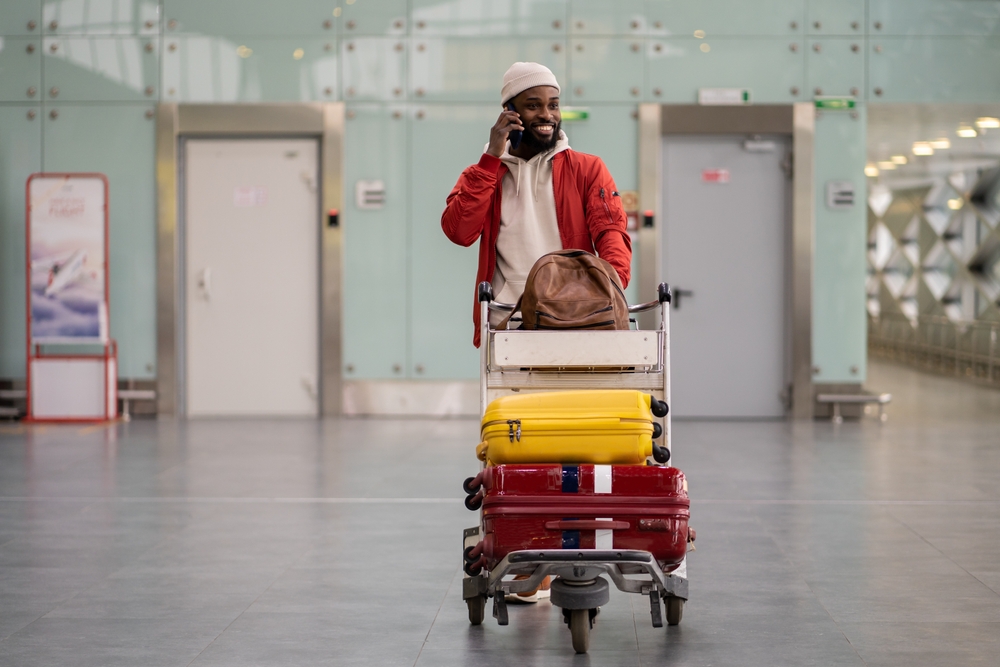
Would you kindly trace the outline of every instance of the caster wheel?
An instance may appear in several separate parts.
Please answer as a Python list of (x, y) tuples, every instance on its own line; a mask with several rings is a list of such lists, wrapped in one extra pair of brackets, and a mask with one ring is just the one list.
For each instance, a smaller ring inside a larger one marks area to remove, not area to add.
[(486, 598), (480, 595), (476, 597), (466, 600), (468, 608), (469, 621), (471, 625), (481, 625), (485, 619)]
[(666, 600), (667, 621), (669, 626), (675, 626), (680, 624), (683, 613), (684, 600), (676, 597), (668, 597)]
[(572, 645), (577, 654), (586, 654), (589, 649), (591, 623), (589, 610), (585, 609), (579, 609), (570, 611), (570, 616), (569, 625), (572, 637)]

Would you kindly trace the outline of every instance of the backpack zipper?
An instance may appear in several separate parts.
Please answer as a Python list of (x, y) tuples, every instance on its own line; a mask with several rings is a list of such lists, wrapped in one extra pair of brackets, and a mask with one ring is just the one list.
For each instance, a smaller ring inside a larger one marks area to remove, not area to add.
[(615, 320), (609, 320), (601, 322), (597, 322), (586, 324), (559, 327), (553, 326), (548, 326), (540, 324), (536, 325), (536, 330), (562, 330), (585, 329), (594, 329), (605, 326), (611, 326), (615, 325)]
[[(545, 312), (536, 309), (535, 313), (536, 317), (544, 317), (559, 321), (570, 321)], [(613, 306), (609, 305), (609, 306), (590, 313), (583, 317), (590, 317), (605, 312), (613, 311)], [(582, 319), (581, 317), (576, 319)]]

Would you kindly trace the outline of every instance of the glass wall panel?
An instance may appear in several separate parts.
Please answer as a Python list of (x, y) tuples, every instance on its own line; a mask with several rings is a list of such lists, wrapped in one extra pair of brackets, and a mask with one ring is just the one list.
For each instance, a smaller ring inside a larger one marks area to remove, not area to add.
[(237, 36), (169, 36), (165, 38), (162, 97), (165, 101), (200, 102), (332, 101), (338, 98), (338, 59), (336, 42), (332, 37), (324, 40), (305, 38), (272, 38)]
[[(343, 378), (348, 379), (401, 379), (406, 377), (409, 330), (407, 314), (408, 306), (402, 292), (407, 282), (408, 251), (407, 224), (408, 201), (407, 182), (407, 124), (405, 107), (355, 105), (348, 108), (345, 129), (344, 209), (342, 215), (344, 242), (343, 295)], [(369, 208), (359, 206), (358, 187), (363, 180), (373, 189), (380, 183), (384, 193), (384, 205)]]
[(572, 0), (570, 7), (570, 32), (575, 35), (640, 35), (646, 32), (646, 9), (644, 0), (617, 0), (611, 3), (604, 0)]
[(401, 36), (407, 33), (407, 0), (364, 0), (357, 2), (350, 0), (338, 0), (337, 7), (333, 11), (338, 17), (342, 34), (346, 37), (357, 35), (382, 35)]
[(43, 44), (44, 93), (45, 100), (50, 102), (73, 101), (137, 101), (155, 99), (159, 89), (159, 37), (46, 37)]
[(516, 61), (534, 61), (545, 65), (551, 69), (565, 92), (566, 76), (564, 41), (540, 39), (474, 39), (429, 37), (413, 39), (410, 63), (410, 84), (412, 97), (418, 100), (435, 101), (443, 100), (492, 102), (499, 106), (504, 72)]
[(643, 93), (646, 62), (643, 53), (645, 43), (643, 37), (615, 39), (595, 38), (576, 38), (571, 40), (570, 59), (570, 84), (564, 94), (565, 99), (574, 104), (582, 104), (590, 102), (604, 102), (639, 101)]
[(1000, 3), (977, 0), (869, 0), (869, 30), (873, 35), (1000, 35)]
[(129, 378), (155, 378), (156, 338), (155, 171), (155, 124), (153, 120), (153, 105), (59, 105), (49, 105), (43, 117), (43, 164), (45, 171), (104, 173), (109, 178), (111, 333), (119, 342), (119, 376)]
[(406, 70), (408, 39), (403, 37), (351, 37), (345, 39), (341, 47), (343, 62), (343, 96), (347, 101), (360, 100), (403, 100), (406, 95)]
[(797, 37), (804, 32), (805, 0), (755, 0), (751, 2), (733, 2), (729, 0), (701, 0), (697, 2), (678, 2), (674, 0), (647, 0), (648, 34), (662, 36), (692, 36), (697, 31), (702, 31), (708, 39), (720, 35), (749, 36), (763, 35)]
[(412, 0), (411, 34), (418, 37), (427, 35), (442, 36), (501, 36), (516, 35), (550, 37), (562, 37), (567, 29), (568, 0), (507, 0), (502, 2), (495, 0)]
[(807, 80), (807, 92), (813, 95), (832, 95), (862, 97), (865, 92), (865, 40), (860, 38), (827, 38), (825, 39), (811, 39), (806, 42)]
[(440, 222), (448, 195), (464, 169), (478, 161), (489, 138), (490, 130), (499, 115), (499, 105), (427, 105), (418, 108), (412, 122), (412, 147), (409, 165), (412, 200), (410, 220), (410, 239), (409, 304), (412, 327), (411, 376), (420, 379), (478, 379), (478, 352), (472, 343), (473, 332), (472, 315), (475, 302), (478, 241), (468, 248), (455, 245), (445, 237)]
[(0, 4), (0, 35), (12, 36), (17, 35), (39, 35), (41, 31), (41, 0), (3, 0)]
[(232, 34), (252, 36), (310, 36), (319, 38), (336, 33), (338, 20), (334, 13), (337, 2), (330, 0), (283, 0), (279, 2), (249, 2), (245, 0), (163, 0), (163, 11), (165, 22), (165, 35), (183, 34), (224, 35)]
[(648, 64), (648, 92), (653, 100), (680, 103), (695, 103), (698, 98), (698, 89), (704, 87), (750, 88), (753, 101), (759, 103), (790, 103), (804, 99), (803, 89), (805, 70), (804, 44), (798, 40), (782, 40), (720, 37), (716, 39), (688, 39), (650, 40)]
[(913, 37), (909, 38), (887, 37), (870, 39), (869, 70), (870, 99), (874, 101), (897, 102), (984, 102), (996, 100), (1000, 89), (1000, 37)]
[(40, 99), (41, 85), (41, 40), (36, 38), (16, 37), (0, 37), (0, 102), (28, 102)]
[(25, 184), (30, 175), (41, 170), (41, 108), (32, 106), (0, 106), (0, 378), (23, 378), (25, 374)]
[(865, 31), (865, 22), (866, 0), (808, 0), (807, 19), (807, 31), (813, 35), (863, 35)]

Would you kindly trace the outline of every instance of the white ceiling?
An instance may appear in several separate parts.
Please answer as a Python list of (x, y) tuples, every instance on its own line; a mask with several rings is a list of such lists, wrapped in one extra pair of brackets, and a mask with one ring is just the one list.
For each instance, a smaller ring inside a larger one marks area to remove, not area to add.
[[(983, 116), (1000, 118), (1000, 104), (890, 104), (868, 106), (868, 123), (867, 157), (869, 164), (889, 160), (894, 155), (905, 155), (909, 162), (892, 170), (882, 170), (878, 179), (884, 182), (916, 178), (926, 175), (972, 168), (993, 166), (1000, 162), (1000, 129), (982, 130), (975, 125), (976, 119)], [(919, 141), (930, 141), (946, 137), (951, 143), (951, 148), (936, 150), (933, 156), (913, 156), (912, 143)], [(977, 128), (979, 136), (972, 138), (960, 138), (955, 132), (961, 124)]]

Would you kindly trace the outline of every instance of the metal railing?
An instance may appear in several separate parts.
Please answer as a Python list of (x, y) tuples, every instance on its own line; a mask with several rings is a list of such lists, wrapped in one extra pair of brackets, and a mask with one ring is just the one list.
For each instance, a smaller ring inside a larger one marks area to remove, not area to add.
[(868, 317), (869, 340), (869, 351), (875, 356), (903, 362), (924, 369), (993, 385), (1000, 386), (1000, 322), (982, 321), (957, 321), (941, 316), (920, 316), (915, 320), (896, 314), (888, 314), (878, 317)]

